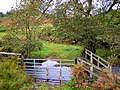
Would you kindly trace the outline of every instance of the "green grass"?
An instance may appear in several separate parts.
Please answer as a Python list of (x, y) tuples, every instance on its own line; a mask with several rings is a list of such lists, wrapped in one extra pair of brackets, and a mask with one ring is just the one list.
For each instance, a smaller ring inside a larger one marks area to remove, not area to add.
[(60, 44), (44, 41), (42, 41), (43, 45), (43, 48), (42, 46), (41, 51), (39, 50), (40, 51), (36, 51), (32, 52), (32, 55), (37, 56), (41, 56), (42, 58), (46, 58), (50, 56), (51, 57), (57, 57), (61, 59), (75, 59), (78, 55), (79, 57), (80, 53), (83, 49), (84, 48), (80, 46), (68, 45)]
[[(33, 57), (46, 58), (50, 56), (51, 57), (56, 57), (56, 56), (61, 59), (74, 59), (78, 56), (80, 56), (80, 52), (84, 49), (83, 48), (82, 46), (70, 45), (59, 44), (51, 42), (43, 41), (42, 40), (43, 46), (41, 49), (42, 50), (34, 51), (31, 53)], [(110, 56), (111, 53), (110, 52), (108, 49), (97, 49), (96, 52), (96, 54), (104, 58), (105, 59), (108, 57), (106, 56)]]

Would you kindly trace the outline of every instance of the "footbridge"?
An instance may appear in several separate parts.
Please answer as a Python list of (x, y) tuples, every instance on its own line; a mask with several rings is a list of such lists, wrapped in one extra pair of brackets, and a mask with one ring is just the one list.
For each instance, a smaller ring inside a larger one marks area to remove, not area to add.
[(79, 57), (78, 56), (75, 60), (59, 59), (49, 59), (51, 58), (43, 59), (27, 58), (22, 57), (21, 54), (17, 53), (10, 53), (4, 52), (0, 52), (0, 55), (17, 55), (21, 58), (18, 59), (20, 59), (20, 63), (23, 63), (26, 67), (25, 69), (26, 73), (30, 74), (31, 75), (35, 78), (35, 82), (49, 82), (51, 84), (62, 84), (60, 83), (65, 82), (71, 80), (72, 76), (73, 76), (71, 72), (71, 67), (72, 67), (79, 62), (83, 63), (83, 69), (87, 72), (89, 73), (89, 78), (98, 78), (101, 72), (104, 68), (108, 68), (112, 69), (112, 66), (111, 68), (110, 63), (99, 56), (86, 49), (85, 50), (85, 56), (83, 58)]

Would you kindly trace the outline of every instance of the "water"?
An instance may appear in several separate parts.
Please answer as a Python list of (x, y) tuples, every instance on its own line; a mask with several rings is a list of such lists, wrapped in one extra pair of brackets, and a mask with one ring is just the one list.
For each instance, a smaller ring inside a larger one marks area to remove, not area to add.
[(118, 67), (112, 67), (112, 71), (116, 74), (118, 79), (120, 80), (120, 66)]

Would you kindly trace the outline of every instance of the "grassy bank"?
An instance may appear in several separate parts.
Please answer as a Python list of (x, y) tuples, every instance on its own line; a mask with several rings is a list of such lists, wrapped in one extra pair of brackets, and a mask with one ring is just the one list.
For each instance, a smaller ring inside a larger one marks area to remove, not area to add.
[[(32, 57), (37, 58), (46, 58), (50, 56), (53, 57), (57, 57), (63, 59), (74, 59), (78, 56), (80, 56), (80, 52), (84, 49), (83, 48), (82, 46), (72, 45), (59, 44), (51, 42), (46, 41), (42, 41), (43, 45), (44, 46), (40, 49), (42, 50), (32, 51), (31, 53)], [(107, 49), (97, 49), (96, 54), (104, 58), (105, 58), (111, 54), (109, 50)], [(0, 39), (7, 33), (5, 32), (0, 32)]]
[(75, 59), (78, 55), (79, 57), (80, 53), (83, 49), (84, 48), (80, 46), (68, 45), (60, 44), (44, 41), (42, 41), (43, 45), (42, 49), (37, 51), (32, 52), (32, 55), (37, 56), (41, 56), (43, 58), (50, 57), (48, 56), (52, 57), (56, 57), (64, 59)]

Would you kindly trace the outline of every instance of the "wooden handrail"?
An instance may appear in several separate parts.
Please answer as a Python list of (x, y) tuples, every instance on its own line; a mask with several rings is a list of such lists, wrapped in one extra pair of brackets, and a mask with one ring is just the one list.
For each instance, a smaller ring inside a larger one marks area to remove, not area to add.
[[(103, 61), (109, 64), (110, 63), (99, 56), (90, 51), (88, 49), (85, 49), (85, 52), (89, 55), (92, 53), (94, 56), (99, 57)], [(89, 53), (86, 52), (89, 52)], [(90, 54), (89, 54), (90, 53)]]
[[(110, 65), (108, 61), (105, 60), (99, 56), (95, 54), (87, 49), (85, 49), (85, 59), (87, 60), (87, 56), (89, 56), (90, 61), (87, 61), (83, 60), (79, 58), (77, 58), (77, 61), (84, 63), (85, 65), (89, 65), (90, 66), (90, 70), (86, 68), (83, 68), (90, 73), (90, 77), (92, 78), (92, 74), (93, 75), (97, 77), (98, 76), (95, 72), (94, 74), (94, 69), (92, 68), (98, 69), (96, 70), (102, 71), (102, 68), (100, 66), (101, 64), (104, 68), (108, 68), (107, 67), (109, 68), (109, 65)], [(97, 65), (94, 64), (94, 59), (97, 63), (96, 62)]]
[(92, 66), (97, 69), (101, 71), (103, 69), (99, 67), (98, 67), (95, 65), (90, 63), (83, 60), (81, 60), (78, 58), (78, 62), (80, 60), (80, 62), (82, 62), (90, 66)]
[(16, 55), (20, 56), (22, 54), (18, 53), (14, 53), (4, 52), (0, 52), (0, 54), (1, 54), (5, 55), (3, 54), (10, 55)]

